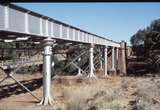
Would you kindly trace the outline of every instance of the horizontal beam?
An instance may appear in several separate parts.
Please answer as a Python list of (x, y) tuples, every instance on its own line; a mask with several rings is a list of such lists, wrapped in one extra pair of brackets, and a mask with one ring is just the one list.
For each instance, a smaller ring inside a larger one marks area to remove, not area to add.
[(32, 11), (13, 4), (8, 4), (6, 5), (0, 4), (0, 32), (3, 31), (11, 32), (16, 33), (25, 34), (29, 35), (33, 37), (39, 37), (37, 36), (44, 37), (50, 37), (55, 39), (59, 39), (72, 41), (84, 43), (91, 43), (99, 45), (105, 45), (109, 46), (120, 47), (120, 43), (107, 39), (89, 32), (83, 30), (78, 28), (64, 23), (53, 19), (49, 17), (42, 15)]

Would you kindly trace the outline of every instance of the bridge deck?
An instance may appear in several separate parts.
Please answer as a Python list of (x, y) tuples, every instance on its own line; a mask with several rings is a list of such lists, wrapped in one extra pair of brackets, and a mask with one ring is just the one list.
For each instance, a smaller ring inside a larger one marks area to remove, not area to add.
[[(51, 18), (37, 13), (32, 11), (13, 4), (9, 4), (5, 5), (4, 4), (0, 4), (0, 38), (7, 39), (7, 38), (11, 39), (15, 37), (12, 35), (18, 35), (18, 37), (22, 35), (27, 35), (33, 37), (31, 38), (46, 37), (50, 37), (55, 39), (59, 39), (67, 41), (71, 41), (85, 43), (91, 43), (101, 45), (105, 45), (117, 47), (120, 47), (120, 43), (107, 39), (89, 32), (83, 30), (65, 23), (61, 22)], [(6, 35), (5, 37), (3, 36)]]

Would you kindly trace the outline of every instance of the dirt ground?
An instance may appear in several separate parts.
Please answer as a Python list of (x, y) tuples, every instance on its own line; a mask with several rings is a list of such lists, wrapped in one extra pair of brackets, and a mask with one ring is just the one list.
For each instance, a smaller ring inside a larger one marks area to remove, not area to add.
[[(59, 77), (55, 76), (55, 77), (52, 81), (52, 96), (54, 100), (54, 105), (52, 106), (42, 106), (36, 105), (40, 102), (38, 101), (28, 93), (24, 90), (19, 87), (12, 79), (8, 79), (1, 84), (0, 87), (0, 110), (55, 110), (144, 110), (142, 109), (134, 109), (135, 103), (137, 96), (137, 89), (138, 91), (137, 84), (138, 82), (143, 79), (150, 79), (152, 78), (136, 77), (117, 77), (113, 76), (109, 78), (104, 78), (90, 79), (82, 77), (68, 76), (63, 76)], [(38, 73), (33, 75), (28, 74), (22, 75), (15, 75), (15, 77), (32, 90), (32, 93), (38, 97), (40, 100), (42, 96), (42, 75)], [(2, 75), (1, 78), (2, 80)], [(154, 109), (157, 110), (159, 109)]]

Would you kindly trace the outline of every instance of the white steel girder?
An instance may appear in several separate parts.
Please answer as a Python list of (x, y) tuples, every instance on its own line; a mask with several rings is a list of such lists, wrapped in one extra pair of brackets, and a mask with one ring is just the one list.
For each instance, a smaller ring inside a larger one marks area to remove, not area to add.
[[(113, 41), (100, 36), (86, 31), (81, 29), (54, 19), (38, 13), (32, 11), (16, 5), (14, 4), (0, 4), (0, 20), (1, 18), (0, 25), (0, 31), (5, 31), (13, 33), (24, 34), (26, 34), (32, 37), (32, 38), (39, 37), (50, 37), (54, 39), (61, 39), (61, 40), (78, 42), (91, 44), (91, 43), (105, 46), (105, 45), (117, 47), (120, 47), (120, 43), (118, 42)], [(16, 19), (11, 19), (14, 18)]]

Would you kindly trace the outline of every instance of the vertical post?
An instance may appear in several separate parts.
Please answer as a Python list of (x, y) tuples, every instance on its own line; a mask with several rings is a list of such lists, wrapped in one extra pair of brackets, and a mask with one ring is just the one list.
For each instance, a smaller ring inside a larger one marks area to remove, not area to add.
[(53, 31), (53, 23), (50, 22), (50, 29), (51, 27), (50, 35), (53, 36), (54, 36)]
[(43, 35), (43, 31), (42, 24), (42, 18), (40, 18), (40, 28), (39, 26), (40, 30), (40, 35)]
[(115, 54), (114, 47), (112, 47), (112, 71), (115, 71)]
[(121, 73), (122, 75), (126, 75), (127, 74), (126, 67), (126, 44), (123, 40), (121, 43)]
[(73, 40), (75, 40), (75, 32), (76, 32), (74, 28), (72, 32), (73, 32)]
[(77, 40), (80, 41), (80, 30), (77, 30), (78, 35)]
[(62, 34), (63, 29), (62, 28), (62, 24), (60, 24), (60, 31), (59, 35), (60, 33), (59, 37), (62, 38), (63, 32)]
[(7, 29), (9, 28), (9, 9), (7, 4), (4, 9), (4, 12), (5, 16), (4, 14), (5, 20), (4, 26), (6, 30)]
[[(80, 67), (79, 69), (78, 67), (78, 72), (77, 76), (82, 76), (81, 71)], [(78, 62), (80, 63), (81, 59), (82, 58), (78, 58)]]
[(46, 21), (46, 28), (45, 26), (46, 30), (46, 31), (45, 35), (48, 36), (49, 36), (49, 35), (48, 31), (49, 33), (48, 28), (48, 18)]
[(90, 52), (89, 65), (89, 73), (88, 77), (96, 77), (94, 74), (94, 70), (93, 72), (94, 68), (93, 58), (94, 56), (93, 57), (94, 49), (94, 45), (92, 43), (90, 47)]
[(25, 32), (28, 33), (29, 33), (28, 26), (28, 13), (29, 12), (25, 13)]
[(108, 55), (107, 50), (107, 46), (105, 46), (104, 53), (104, 64), (105, 62), (104, 70), (105, 76), (108, 76), (107, 69), (108, 71), (108, 66), (107, 68), (108, 64), (108, 57), (107, 53)]
[(118, 57), (119, 59), (119, 48), (117, 46), (116, 51), (116, 68), (118, 71), (118, 65), (119, 63), (118, 64), (119, 60)]
[(69, 27), (67, 27), (67, 39), (69, 39)]
[(103, 63), (102, 58), (102, 54), (101, 52), (100, 61), (100, 70), (103, 70)]
[(116, 56), (117, 62), (118, 60), (119, 54), (119, 50), (117, 46), (116, 51), (117, 55)]
[(51, 59), (52, 53), (52, 48), (53, 42), (54, 40), (50, 38), (48, 38), (44, 40), (43, 43), (44, 47), (43, 60), (43, 97), (40, 103), (42, 105), (52, 105), (53, 103), (53, 102), (50, 92), (51, 92), (50, 87), (51, 89), (51, 61), (52, 63)]

